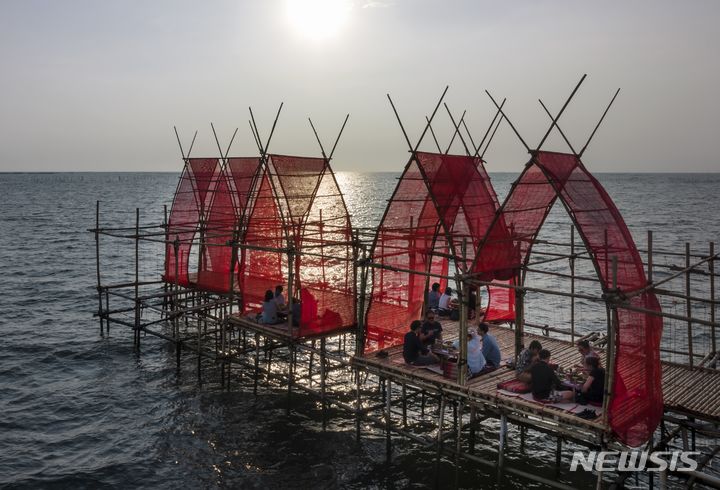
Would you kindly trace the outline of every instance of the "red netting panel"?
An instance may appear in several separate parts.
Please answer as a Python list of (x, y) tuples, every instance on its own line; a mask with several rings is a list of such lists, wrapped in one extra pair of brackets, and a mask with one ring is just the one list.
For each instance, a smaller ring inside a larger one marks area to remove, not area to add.
[[(556, 197), (555, 187), (566, 206), (594, 262), (605, 289), (612, 287), (612, 257), (616, 255), (618, 266), (617, 285), (625, 294), (645, 286), (646, 280), (641, 259), (627, 227), (612, 200), (596, 179), (589, 174), (575, 155), (547, 152), (538, 152), (516, 183), (507, 199), (502, 215), (506, 232), (491, 229), (486, 241), (480, 250), (476, 270), (495, 280), (509, 280), (527, 260), (535, 239)], [(662, 320), (652, 315), (619, 309), (615, 366), (609, 367), (614, 369), (615, 377), (609, 415), (612, 429), (623, 443), (637, 447), (647, 441), (659, 423), (663, 408), (659, 348), (662, 329)], [(660, 312), (660, 306), (654, 294), (649, 293), (630, 299), (632, 305)]]
[(253, 186), (262, 161), (257, 157), (235, 157), (228, 159), (226, 168), (229, 179), (229, 184), (234, 200), (234, 204), (237, 218), (241, 219), (246, 211), (248, 204), (252, 204), (252, 198)]
[(541, 169), (535, 165), (529, 165), (515, 183), (506, 199), (500, 215), (489, 230), (488, 234), (479, 251), (474, 272), (480, 272), (483, 280), (499, 280), (504, 281), (513, 278), (528, 255), (547, 214), (554, 203), (557, 195)]
[(275, 190), (279, 197), (279, 201), (286, 224), (292, 226), (291, 238), (295, 239), (298, 246), (302, 233), (302, 226), (312, 205), (314, 196), (322, 177), (325, 166), (325, 159), (319, 158), (271, 155), (269, 159), (269, 170)]
[[(615, 376), (612, 389), (613, 394), (609, 408), (610, 424), (613, 431), (623, 443), (633, 447), (641, 446), (649, 440), (660, 422), (663, 414), (662, 373), (659, 348), (662, 334), (663, 322), (661, 317), (618, 308), (618, 321), (619, 327), (616, 338), (617, 345), (615, 367)], [(648, 293), (634, 297), (630, 300), (630, 305), (660, 312), (661, 309), (655, 294)]]
[[(535, 159), (557, 183), (561, 198), (569, 209), (579, 233), (592, 257), (605, 288), (612, 288), (612, 259), (617, 256), (617, 287), (626, 294), (646, 286), (647, 282), (641, 258), (630, 233), (616, 206), (605, 190), (574, 156), (540, 151)], [(618, 324), (614, 388), (610, 412), (610, 422), (614, 432), (625, 443), (632, 446), (639, 446), (648, 440), (659, 423), (663, 409), (659, 348), (662, 329), (662, 319), (652, 315), (619, 309), (618, 314)], [(659, 303), (652, 292), (631, 299), (631, 305), (660, 312)]]
[(232, 247), (227, 244), (232, 240), (236, 222), (233, 200), (225, 170), (223, 169), (220, 174), (217, 182), (212, 191), (212, 200), (206, 221), (204, 247), (199, 267), (197, 282), (197, 287), (204, 290), (224, 293), (230, 291), (230, 270), (232, 258)]
[(467, 156), (436, 154), (419, 152), (417, 155), (418, 161), (427, 178), (429, 191), (437, 207), (437, 211), (450, 235), (450, 242), (457, 257), (461, 257), (462, 244), (466, 241), (467, 247), (465, 268), (469, 269), (473, 261), (475, 251), (481, 238), (485, 236), (487, 230), (494, 219), (497, 208), (497, 198), (479, 159)]
[(173, 244), (166, 244), (166, 255), (164, 280), (168, 282), (176, 282), (183, 286), (190, 286), (189, 270), (188, 272), (193, 239), (197, 231), (201, 215), (209, 204), (208, 191), (211, 185), (217, 178), (219, 167), (217, 158), (194, 158), (188, 160), (182, 173), (179, 184), (174, 197), (168, 221), (167, 240), (173, 241), (178, 239), (177, 261)]
[[(484, 321), (492, 322), (515, 321), (515, 293), (514, 289), (495, 286), (488, 286), (488, 293), (489, 299), (485, 314)], [(513, 284), (513, 279), (505, 281), (494, 281), (498, 283)]]
[(314, 334), (351, 326), (356, 323), (355, 298), (352, 261), (353, 255), (351, 242), (352, 232), (349, 215), (340, 190), (328, 164), (323, 174), (302, 231), (301, 244), (304, 255), (300, 256), (301, 312), (300, 331), (301, 335)]
[(401, 343), (411, 321), (420, 318), (425, 293), (431, 282), (439, 281), (444, 289), (446, 280), (431, 279), (405, 271), (416, 271), (420, 273), (447, 274), (448, 259), (435, 253), (448, 254), (447, 242), (440, 228), (437, 211), (429, 195), (426, 183), (417, 164), (414, 160), (408, 167), (401, 178), (380, 225), (372, 255), (374, 262), (401, 270), (377, 269), (373, 270), (373, 287), (370, 304), (367, 314), (366, 350), (380, 349)]
[(630, 291), (642, 287), (647, 283), (641, 259), (630, 233), (614, 203), (600, 183), (579, 162), (570, 169), (565, 161), (569, 156), (562, 154), (540, 152), (537, 157), (538, 163), (559, 182), (561, 196), (573, 215), (574, 220), (587, 245), (591, 248), (606, 288), (612, 287), (612, 256), (617, 257), (617, 286), (626, 291)]
[[(287, 285), (287, 257), (285, 253), (268, 250), (247, 249), (244, 256), (244, 262), (239, 268), (239, 275), (244, 307), (256, 308), (261, 306), (266, 290), (273, 290), (276, 285)], [(284, 248), (286, 243), (282, 219), (268, 174), (264, 171), (259, 180), (259, 186), (252, 210), (248, 219), (244, 240), (244, 244), (260, 247), (266, 247), (276, 249)]]

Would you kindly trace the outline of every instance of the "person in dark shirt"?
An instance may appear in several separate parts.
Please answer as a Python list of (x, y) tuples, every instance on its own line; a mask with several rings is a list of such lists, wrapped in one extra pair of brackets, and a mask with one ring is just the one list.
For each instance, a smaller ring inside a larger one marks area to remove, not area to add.
[(435, 311), (428, 309), (425, 314), (425, 320), (422, 325), (421, 329), (420, 338), (424, 345), (428, 345), (432, 344), (437, 340), (442, 340), (442, 333), (443, 329), (441, 324), (435, 320)]
[(427, 301), (426, 308), (429, 309), (437, 310), (439, 306), (439, 300), (441, 296), (440, 289), (440, 284), (436, 282), (432, 284), (431, 289), (427, 294)]
[(403, 357), (406, 363), (418, 366), (430, 365), (439, 362), (439, 359), (424, 346), (420, 338), (422, 323), (420, 320), (414, 320), (410, 326), (410, 331), (405, 334), (403, 346)]
[(580, 390), (580, 396), (578, 396), (578, 401), (585, 401), (595, 403), (602, 403), (604, 390), (605, 376), (605, 369), (600, 366), (599, 358), (595, 356), (589, 356), (585, 358), (585, 367), (589, 375), (587, 379)]
[(532, 340), (527, 349), (523, 350), (519, 356), (516, 367), (516, 378), (526, 383), (529, 383), (531, 378), (530, 371), (531, 368), (537, 360), (539, 353), (542, 349), (541, 343), (537, 340)]
[(538, 400), (546, 400), (551, 398), (555, 401), (572, 401), (574, 398), (574, 391), (556, 391), (560, 386), (560, 382), (554, 370), (549, 366), (550, 352), (546, 349), (542, 349), (539, 353), (538, 361), (534, 363), (530, 369), (531, 379), (530, 378), (531, 389), (534, 398)]

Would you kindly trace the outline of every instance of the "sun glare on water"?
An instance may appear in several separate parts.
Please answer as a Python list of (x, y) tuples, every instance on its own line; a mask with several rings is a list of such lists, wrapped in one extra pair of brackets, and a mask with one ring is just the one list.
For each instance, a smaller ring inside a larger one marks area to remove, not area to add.
[(351, 6), (348, 0), (287, 0), (286, 5), (287, 18), (296, 31), (305, 37), (318, 41), (325, 40), (335, 36), (341, 31), (348, 18)]

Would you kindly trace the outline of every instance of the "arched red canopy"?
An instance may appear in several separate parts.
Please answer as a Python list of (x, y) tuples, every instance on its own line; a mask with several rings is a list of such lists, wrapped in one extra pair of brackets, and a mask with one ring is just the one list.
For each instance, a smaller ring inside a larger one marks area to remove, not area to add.
[[(171, 210), (168, 237), (178, 236), (180, 240), (178, 255), (178, 275), (180, 285), (221, 293), (229, 293), (231, 285), (240, 294), (244, 308), (255, 308), (261, 305), (265, 291), (279, 285), (286, 286), (288, 281), (287, 249), (299, 252), (294, 259), (294, 290), (290, 294), (301, 299), (300, 335), (320, 333), (355, 325), (356, 307), (352, 265), (352, 230), (348, 211), (334, 175), (327, 159), (277, 155), (269, 155), (264, 166), (259, 158), (230, 158), (222, 169), (217, 159), (189, 159), (182, 175)], [(193, 239), (202, 224), (203, 237), (197, 277), (191, 277), (189, 257)], [(176, 262), (173, 244), (166, 247), (166, 281), (173, 282)], [(234, 276), (230, 271), (232, 260), (232, 247), (229, 242), (235, 237), (242, 243), (253, 248), (239, 247)]]
[(217, 158), (191, 158), (186, 160), (175, 195), (168, 220), (166, 239), (171, 242), (177, 240), (178, 244), (177, 256), (174, 251), (174, 244), (170, 243), (166, 244), (166, 255), (164, 280), (171, 283), (175, 282), (186, 287), (191, 284), (189, 268), (192, 243), (197, 232), (200, 221), (207, 215), (214, 193), (215, 187), (220, 179), (220, 165)]
[[(522, 265), (526, 265), (539, 231), (555, 201), (559, 198), (569, 213), (593, 261), (605, 293), (613, 289), (612, 262), (614, 257), (617, 264), (617, 287), (621, 296), (631, 297), (628, 301), (631, 306), (661, 312), (655, 293), (641, 291), (647, 284), (642, 261), (631, 235), (615, 204), (600, 183), (591, 175), (577, 156), (570, 154), (540, 151), (534, 152), (530, 161), (514, 185), (478, 251), (473, 269), (484, 280), (518, 280)], [(612, 430), (622, 442), (631, 446), (639, 446), (649, 439), (662, 417), (663, 406), (659, 350), (662, 331), (662, 320), (659, 316), (627, 310), (619, 304), (614, 365), (607, 367), (615, 372), (609, 408), (609, 419)]]
[[(431, 281), (423, 275), (430, 274), (447, 276), (449, 268), (449, 257), (454, 257), (454, 266), (460, 270), (468, 270), (474, 259), (474, 251), (495, 217), (498, 201), (481, 159), (468, 156), (416, 152), (402, 175), (378, 229), (372, 252), (372, 260), (384, 267), (374, 271), (372, 293), (366, 321), (366, 349), (384, 348), (401, 342), (410, 322), (420, 317), (425, 295)], [(466, 262), (460, 259), (463, 243), (466, 243)], [(438, 280), (443, 288), (446, 284), (446, 280)]]

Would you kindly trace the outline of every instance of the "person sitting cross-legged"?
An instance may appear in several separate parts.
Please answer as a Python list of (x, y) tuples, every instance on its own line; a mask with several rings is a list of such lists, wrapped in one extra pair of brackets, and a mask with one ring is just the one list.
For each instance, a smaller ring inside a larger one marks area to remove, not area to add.
[(588, 377), (580, 389), (576, 394), (576, 401), (582, 404), (589, 403), (598, 404), (602, 404), (603, 399), (605, 376), (605, 369), (600, 366), (600, 362), (598, 356), (587, 356), (585, 359), (585, 368), (588, 373)]
[(556, 391), (560, 388), (561, 384), (555, 372), (549, 364), (551, 353), (546, 349), (542, 349), (539, 353), (537, 362), (533, 364), (530, 370), (531, 379), (530, 380), (531, 391), (535, 399), (539, 401), (551, 400), (554, 401), (572, 401), (575, 395), (574, 391)]
[(427, 300), (426, 309), (438, 310), (439, 306), (439, 301), (441, 296), (440, 289), (441, 285), (436, 282), (431, 285), (431, 290), (427, 292)]
[(277, 305), (275, 301), (273, 291), (271, 290), (267, 290), (264, 299), (262, 307), (262, 311), (259, 317), (260, 323), (267, 324), (275, 324), (279, 322)]
[(541, 343), (537, 340), (533, 340), (526, 349), (523, 350), (519, 356), (516, 367), (516, 375), (517, 379), (526, 383), (529, 383), (531, 378), (530, 370), (533, 364), (537, 361), (539, 353), (542, 349)]
[(420, 338), (424, 345), (429, 345), (435, 343), (436, 340), (442, 341), (442, 334), (443, 330), (442, 326), (435, 318), (435, 311), (428, 309), (425, 313), (425, 320), (422, 325), (421, 330)]
[[(467, 337), (467, 364), (470, 375), (472, 377), (483, 374), (486, 366), (486, 360), (482, 352), (482, 345), (480, 336), (473, 330), (469, 330)], [(453, 344), (456, 349), (460, 348), (459, 340), (456, 340)]]
[(483, 322), (478, 325), (478, 332), (482, 339), (482, 351), (487, 363), (490, 368), (497, 368), (500, 366), (501, 358), (500, 348), (495, 337), (489, 333), (489, 324)]
[(443, 317), (450, 316), (452, 308), (451, 304), (453, 291), (451, 287), (447, 287), (439, 300), (438, 307), (438, 314)]
[(419, 366), (429, 365), (439, 363), (439, 359), (424, 346), (420, 338), (422, 323), (420, 320), (415, 320), (410, 325), (410, 331), (405, 334), (403, 346), (403, 357), (406, 363)]

